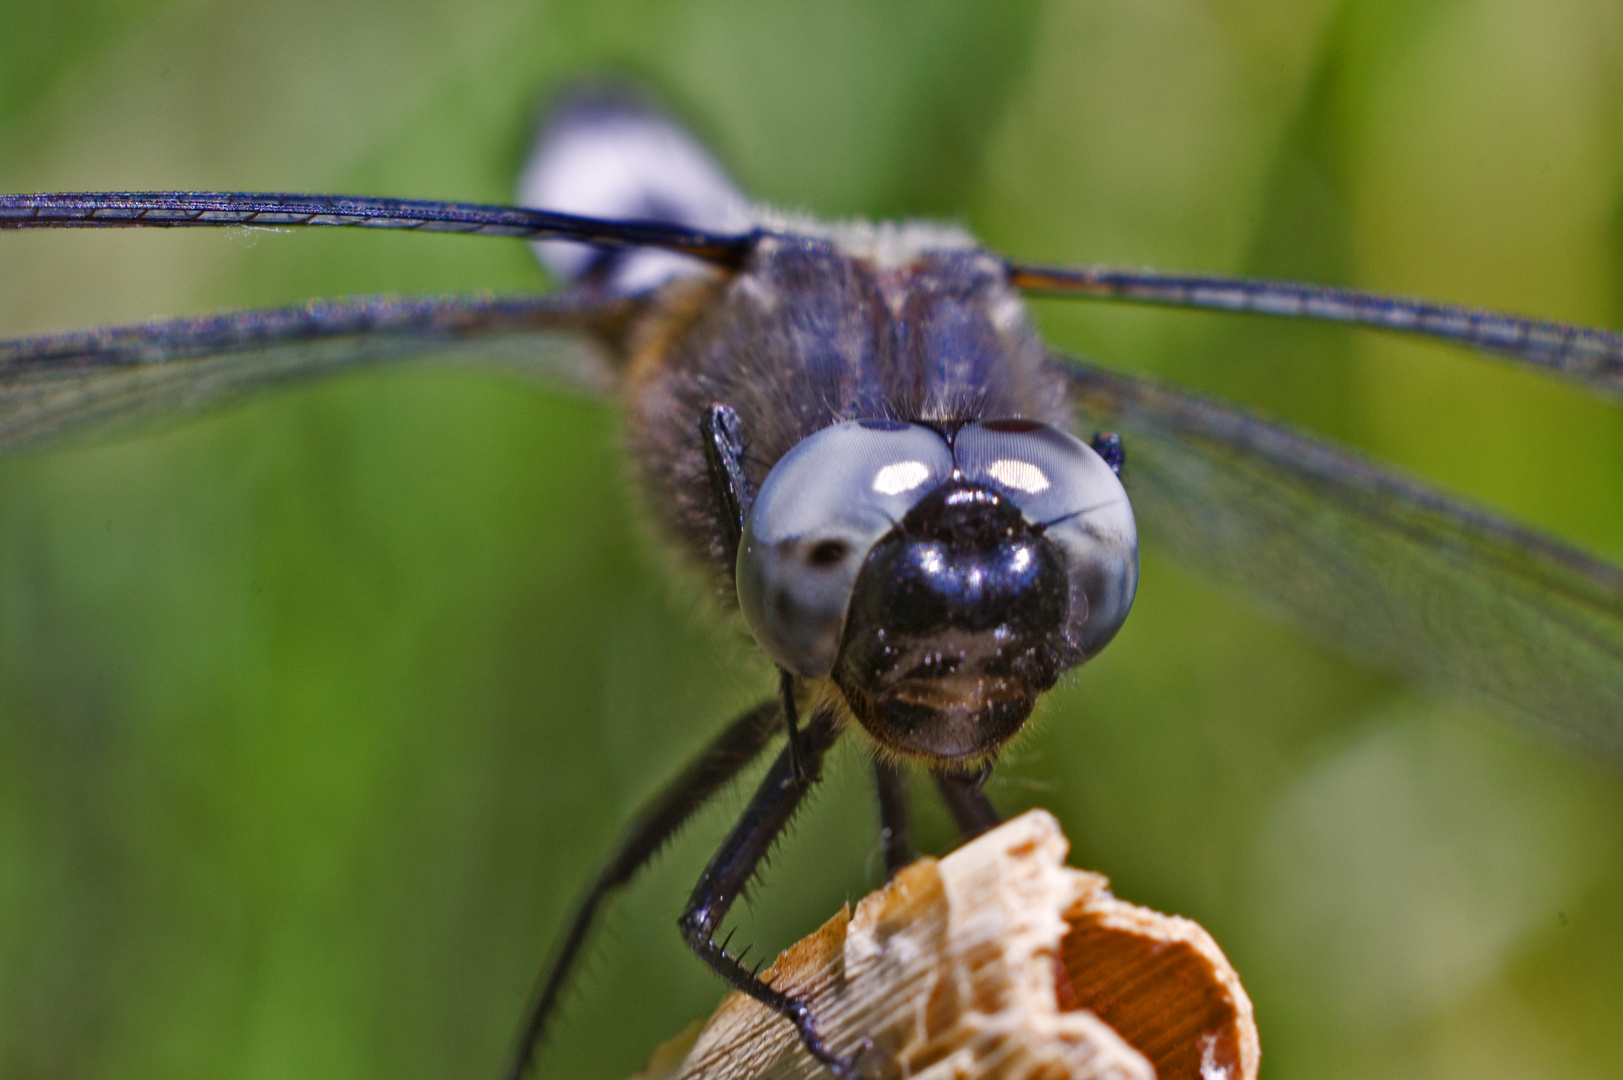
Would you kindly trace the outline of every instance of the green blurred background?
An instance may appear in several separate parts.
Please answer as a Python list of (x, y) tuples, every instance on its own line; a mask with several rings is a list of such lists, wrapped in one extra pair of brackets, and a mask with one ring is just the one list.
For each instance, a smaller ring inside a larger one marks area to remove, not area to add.
[[(169, 431), (0, 462), (0, 1077), (494, 1077), (549, 937), (631, 810), (728, 716), (772, 684), (750, 644), (673, 585), (628, 492), (611, 408), (492, 376), (384, 370), (280, 394)], [(583, 70), (629, 70), (659, 89), (761, 198), (826, 215), (937, 214), (967, 223), (996, 248), (1026, 257), (1300, 276), (1623, 326), (1623, 11), (1614, 0), (971, 2), (678, 2), (3, 0), (0, 9), (0, 190), (228, 188), (505, 200), (541, 95)], [(1539, 738), (1351, 666), (1164, 560), (1148, 537), (1139, 606), (1115, 646), (1054, 694), (991, 787), (1006, 812), (1041, 804), (1062, 816), (1080, 864), (1109, 873), (1120, 896), (1201, 919), (1228, 951), (1255, 996), (1269, 1077), (1623, 1077), (1623, 781)], [(1037, 314), (1059, 345), (1235, 398), (1346, 441), (1607, 556), (1623, 561), (1623, 416), (1571, 390), (1434, 347), (1261, 321), (1044, 304)], [(358, 292), (546, 287), (522, 244), (449, 237), (198, 232), (0, 236), (0, 334)], [(672, 926), (683, 897), (744, 795), (733, 791), (700, 820), (612, 912), (542, 1062), (548, 1076), (617, 1079), (721, 995)], [(740, 923), (742, 938), (780, 949), (878, 880), (875, 815), (860, 751), (843, 752)], [(925, 841), (951, 842), (940, 813), (920, 799)]]

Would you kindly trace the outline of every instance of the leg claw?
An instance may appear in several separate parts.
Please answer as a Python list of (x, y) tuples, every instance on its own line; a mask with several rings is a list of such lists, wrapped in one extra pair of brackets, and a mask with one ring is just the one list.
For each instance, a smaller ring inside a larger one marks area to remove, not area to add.
[(850, 1057), (839, 1057), (826, 1048), (816, 1030), (810, 1012), (802, 1007), (795, 1018), (797, 1030), (806, 1049), (816, 1060), (841, 1080), (864, 1080), (858, 1065), (859, 1060), (873, 1049), (873, 1039), (865, 1037)]

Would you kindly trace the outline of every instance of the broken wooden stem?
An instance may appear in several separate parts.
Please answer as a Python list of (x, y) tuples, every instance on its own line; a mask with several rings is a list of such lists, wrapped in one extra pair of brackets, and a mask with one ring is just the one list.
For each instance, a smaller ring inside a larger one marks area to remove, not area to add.
[[(1105, 877), (1063, 865), (1069, 845), (1051, 814), (1033, 810), (979, 837), (940, 861), (925, 858), (782, 954), (765, 976), (772, 985), (808, 1000), (829, 1048), (844, 1057), (863, 1049), (857, 1064), (867, 1080), (1255, 1080), (1260, 1051), (1250, 1001), (1212, 937), (1196, 923), (1122, 902), (1111, 895)], [(734, 993), (706, 1023), (663, 1045), (635, 1080), (784, 1080), (829, 1075), (804, 1049), (789, 1023), (748, 997)]]

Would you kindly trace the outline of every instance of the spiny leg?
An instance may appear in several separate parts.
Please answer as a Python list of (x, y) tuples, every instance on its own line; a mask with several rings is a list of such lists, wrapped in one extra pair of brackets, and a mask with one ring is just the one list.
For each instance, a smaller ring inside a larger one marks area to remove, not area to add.
[(641, 808), (620, 839), (616, 852), (579, 899), (572, 918), (555, 944), (537, 988), (506, 1078), (520, 1080), (529, 1068), (550, 1016), (556, 1006), (570, 970), (585, 943), (600, 906), (611, 892), (626, 884), (696, 810), (756, 757), (779, 731), (782, 721), (780, 702), (770, 699), (737, 718), (672, 780)]
[[(742, 423), (735, 410), (726, 404), (712, 403), (700, 421), (700, 433), (716, 520), (721, 528), (724, 566), (736, 565), (746, 519), (756, 494), (743, 465), (745, 446)], [(796, 681), (792, 673), (780, 667), (780, 694), (791, 756), (797, 775), (804, 775), (799, 743), (797, 703), (795, 699)]]
[(793, 773), (797, 779), (805, 779), (810, 768), (807, 759), (808, 752), (802, 748), (802, 733), (799, 725), (795, 678), (789, 671), (780, 668), (780, 696), (787, 736), (787, 753)]
[(743, 527), (755, 494), (742, 464), (745, 448), (741, 422), (735, 410), (729, 406), (717, 403), (710, 406), (700, 423), (700, 433), (717, 520), (723, 530), (724, 560), (729, 567), (736, 563)]
[(793, 1023), (808, 1052), (840, 1077), (856, 1078), (853, 1061), (837, 1057), (823, 1044), (807, 1003), (771, 987), (714, 939), (720, 925), (808, 791), (820, 779), (823, 756), (838, 736), (838, 724), (833, 713), (819, 710), (799, 732), (798, 770), (794, 753), (786, 747), (767, 773), (745, 810), (702, 875), (678, 924), (690, 948), (734, 988), (752, 996)]
[(915, 860), (916, 854), (911, 842), (909, 812), (903, 775), (896, 767), (881, 760), (874, 764), (881, 825), (880, 835), (884, 853), (887, 882), (901, 869)]
[(936, 770), (933, 775), (941, 796), (965, 838), (969, 840), (1001, 824), (1001, 818), (983, 789), (990, 772), (990, 766), (973, 772), (963, 773)]

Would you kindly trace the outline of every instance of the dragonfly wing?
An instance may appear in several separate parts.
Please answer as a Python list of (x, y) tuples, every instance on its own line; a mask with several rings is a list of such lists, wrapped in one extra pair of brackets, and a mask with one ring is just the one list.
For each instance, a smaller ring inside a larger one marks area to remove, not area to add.
[(25, 338), (0, 343), (0, 452), (118, 421), (150, 421), (222, 404), (253, 390), (377, 363), (432, 359), (516, 368), (589, 390), (607, 389), (614, 374), (602, 345), (630, 315), (629, 302), (566, 294), (508, 297), (484, 295), (413, 298), (371, 296)]
[(1541, 373), (1559, 375), (1607, 398), (1623, 397), (1623, 333), (1501, 313), (1483, 309), (1333, 286), (1105, 266), (1052, 267), (1007, 263), (1010, 282), (1025, 292), (1041, 295), (1334, 322), (1430, 338), (1508, 358)]
[(1238, 585), (1266, 606), (1364, 661), (1446, 692), (1460, 693), (1554, 732), (1587, 751), (1623, 765), (1623, 571), (1554, 539), (1471, 506), (1340, 449), (1223, 404), (1142, 379), (1062, 359), (1080, 424), (1122, 433), (1127, 457), (1124, 479), (1144, 533), (1192, 568)]

